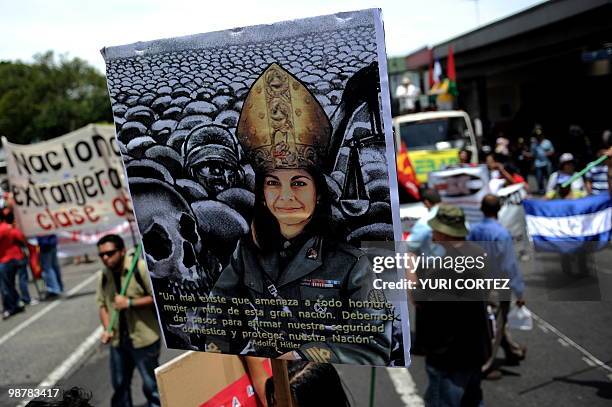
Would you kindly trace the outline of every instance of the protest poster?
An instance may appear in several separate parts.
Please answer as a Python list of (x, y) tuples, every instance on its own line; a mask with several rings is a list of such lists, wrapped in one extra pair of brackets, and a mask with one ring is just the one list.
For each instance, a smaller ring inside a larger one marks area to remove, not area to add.
[(30, 236), (53, 234), (61, 232), (87, 231), (93, 233), (107, 230), (125, 222), (127, 216), (131, 216), (131, 205), (124, 180), (124, 172), (120, 159), (120, 153), (116, 144), (113, 125), (89, 125), (65, 135), (51, 140), (29, 145), (16, 145), (3, 138), (3, 144), (6, 151), (8, 177), (11, 191), (13, 195), (15, 216), (25, 235)]
[(437, 171), (433, 171), (429, 174), (428, 185), (439, 192), (443, 202), (458, 206), (463, 209), (466, 217), (466, 221), (470, 224), (477, 223), (483, 219), (483, 215), (480, 209), (482, 199), (490, 192), (489, 185), (489, 173), (486, 165), (481, 165), (474, 167), (464, 167)]
[(374, 251), (363, 247), (363, 242), (387, 242), (390, 246), (402, 236), (398, 216), (397, 183), (393, 143), (381, 11), (365, 10), (115, 47), (103, 48), (110, 97), (138, 227), (142, 237), (164, 340), (172, 348), (268, 357), (287, 357), (322, 362), (401, 366), (409, 363), (409, 335), (406, 293), (395, 294), (372, 288), (376, 276), (368, 260)]
[[(236, 356), (228, 355), (221, 356), (199, 352), (186, 352), (155, 369), (155, 373), (160, 393), (160, 400), (163, 406), (198, 406), (203, 407), (236, 406), (259, 406), (256, 395), (245, 365), (244, 360)], [(260, 359), (263, 366), (269, 377), (272, 373), (269, 359)]]

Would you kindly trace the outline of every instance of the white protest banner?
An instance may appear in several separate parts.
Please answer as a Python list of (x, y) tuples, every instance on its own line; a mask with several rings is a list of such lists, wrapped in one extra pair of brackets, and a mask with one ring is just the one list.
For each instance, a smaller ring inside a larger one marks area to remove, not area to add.
[(100, 238), (107, 234), (115, 234), (121, 236), (128, 247), (131, 247), (136, 237), (137, 231), (135, 225), (130, 225), (129, 221), (126, 220), (118, 224), (110, 227), (104, 230), (97, 231), (77, 230), (74, 231), (60, 230), (56, 232), (58, 239), (58, 257), (67, 257), (80, 256), (84, 254), (91, 254), (96, 252), (96, 244)]
[(124, 222), (127, 215), (131, 216), (131, 204), (124, 180), (124, 173), (114, 133), (114, 125), (89, 125), (61, 137), (32, 145), (19, 145), (3, 140), (7, 158), (7, 169), (11, 191), (13, 195), (15, 215), (25, 235), (30, 236), (50, 234), (65, 231), (85, 230), (91, 233), (105, 231)]
[(439, 192), (443, 202), (457, 206), (463, 209), (465, 213), (467, 222), (471, 224), (478, 222), (484, 218), (480, 209), (482, 198), (490, 192), (489, 185), (489, 174), (486, 165), (480, 165), (475, 167), (466, 167), (430, 172), (428, 181), (429, 186), (435, 189)]

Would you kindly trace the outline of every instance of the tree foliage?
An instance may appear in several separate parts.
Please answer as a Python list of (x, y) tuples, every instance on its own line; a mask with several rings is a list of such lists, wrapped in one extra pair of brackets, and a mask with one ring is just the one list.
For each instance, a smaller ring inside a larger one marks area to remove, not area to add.
[(35, 55), (33, 63), (13, 62), (0, 61), (0, 135), (6, 136), (10, 141), (21, 144), (27, 144), (60, 136), (90, 123), (109, 122), (113, 120), (104, 76), (84, 60), (77, 58), (70, 59), (65, 56), (56, 57), (51, 50), (43, 54)]

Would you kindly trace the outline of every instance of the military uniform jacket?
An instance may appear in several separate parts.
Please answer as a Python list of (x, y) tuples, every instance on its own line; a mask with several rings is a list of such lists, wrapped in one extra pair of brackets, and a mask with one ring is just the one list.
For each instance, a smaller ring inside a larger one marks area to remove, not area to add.
[[(293, 251), (293, 257), (282, 262), (283, 250), (267, 254), (262, 253), (249, 236), (239, 242), (228, 266), (224, 269), (210, 294), (240, 301), (247, 298), (250, 303), (242, 306), (242, 316), (231, 318), (241, 320), (242, 327), (227, 329), (224, 337), (219, 336), (207, 337), (207, 350), (229, 353), (254, 354), (267, 357), (277, 357), (289, 351), (297, 351), (303, 359), (318, 362), (387, 365), (389, 360), (391, 336), (392, 313), (383, 307), (365, 309), (348, 307), (348, 300), (359, 301), (385, 301), (383, 293), (372, 288), (373, 272), (367, 256), (360, 250), (348, 245), (317, 237), (311, 237)], [(341, 337), (355, 337), (356, 334), (369, 337), (367, 343), (342, 342)], [(342, 332), (346, 327), (352, 325), (359, 327), (366, 325), (376, 332)], [(242, 337), (244, 332), (260, 332), (268, 337), (262, 338)], [(366, 319), (346, 315), (354, 311), (369, 315)], [(289, 343), (289, 334), (300, 343), (299, 349)], [(212, 318), (228, 318), (227, 314)], [(273, 317), (270, 311), (280, 313)], [(338, 308), (338, 300), (344, 304)], [(274, 334), (276, 339), (268, 340)], [(269, 304), (276, 301), (275, 306)]]

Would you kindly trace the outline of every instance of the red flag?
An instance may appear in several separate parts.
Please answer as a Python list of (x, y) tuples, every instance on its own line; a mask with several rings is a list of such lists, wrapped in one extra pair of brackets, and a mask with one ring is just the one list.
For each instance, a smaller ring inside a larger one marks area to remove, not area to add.
[(26, 243), (27, 249), (29, 253), (28, 259), (29, 263), (34, 279), (40, 279), (42, 276), (42, 269), (40, 261), (40, 250), (39, 246)]
[(458, 96), (458, 92), (456, 78), (456, 71), (454, 57), (453, 47), (449, 46), (448, 58), (447, 63), (447, 75), (449, 82), (448, 93), (454, 96)]
[(452, 82), (456, 82), (456, 71), (454, 57), (453, 47), (449, 46), (447, 65), (447, 75), (448, 79)]
[(407, 148), (403, 142), (400, 144), (400, 150), (397, 157), (397, 170), (399, 183), (414, 199), (419, 200), (420, 198), (419, 187), (419, 183), (416, 177), (416, 174), (409, 158)]

